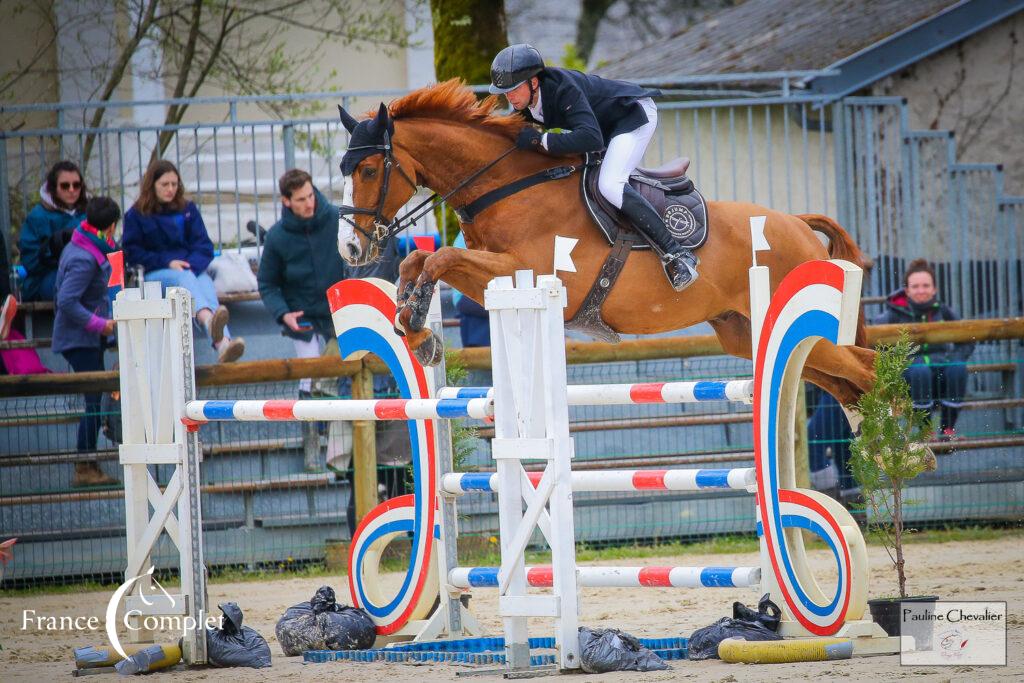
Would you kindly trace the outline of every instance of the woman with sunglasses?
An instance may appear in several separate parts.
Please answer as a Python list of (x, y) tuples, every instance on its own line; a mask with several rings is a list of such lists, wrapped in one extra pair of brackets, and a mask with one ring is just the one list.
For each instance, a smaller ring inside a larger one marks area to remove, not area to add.
[(161, 282), (164, 287), (183, 287), (192, 294), (198, 324), (209, 334), (219, 362), (234, 362), (244, 353), (245, 345), (241, 338), (232, 338), (227, 326), (228, 310), (219, 303), (213, 281), (206, 271), (214, 255), (214, 247), (197, 206), (185, 197), (178, 169), (168, 160), (157, 160), (150, 164), (142, 180), (139, 198), (124, 216), (122, 243), (127, 265), (144, 267), (144, 280)]
[(75, 163), (63, 159), (52, 166), (40, 190), (40, 202), (30, 211), (22, 225), (18, 243), (21, 264), (27, 273), (21, 285), (21, 297), (23, 301), (40, 301), (53, 300), (56, 276), (61, 253), (75, 229), (85, 218), (85, 208), (88, 200), (86, 187), (81, 172)]

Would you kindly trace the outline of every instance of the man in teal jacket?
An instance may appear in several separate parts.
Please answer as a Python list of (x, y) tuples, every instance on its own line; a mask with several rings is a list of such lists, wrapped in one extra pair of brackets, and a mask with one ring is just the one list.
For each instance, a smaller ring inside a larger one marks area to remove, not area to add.
[[(330, 203), (313, 185), (309, 173), (299, 169), (291, 169), (278, 180), (283, 207), (281, 219), (268, 231), (258, 274), (259, 289), (264, 306), (277, 323), (282, 325), (284, 335), (293, 339), (298, 358), (320, 357), (326, 340), (335, 337), (332, 319), (326, 295), (327, 288), (339, 281), (351, 277), (379, 277), (393, 282), (397, 280), (399, 259), (395, 240), (380, 262), (359, 268), (346, 267), (338, 252), (338, 208)], [(300, 395), (309, 394), (311, 380), (303, 378), (300, 382)]]

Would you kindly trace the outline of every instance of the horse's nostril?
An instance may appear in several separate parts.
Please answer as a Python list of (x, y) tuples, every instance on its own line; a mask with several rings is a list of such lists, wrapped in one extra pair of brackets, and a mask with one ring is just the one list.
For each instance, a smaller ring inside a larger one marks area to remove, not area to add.
[(359, 256), (360, 252), (358, 245), (350, 242), (347, 246), (350, 258), (356, 258)]

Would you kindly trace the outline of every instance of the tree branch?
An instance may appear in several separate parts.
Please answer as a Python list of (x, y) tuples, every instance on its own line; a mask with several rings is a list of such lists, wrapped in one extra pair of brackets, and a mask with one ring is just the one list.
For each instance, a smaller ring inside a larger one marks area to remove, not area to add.
[[(153, 19), (159, 0), (150, 0), (143, 11), (140, 7), (140, 15), (134, 33), (124, 47), (115, 63), (99, 98), (100, 101), (108, 101), (123, 78), (131, 59), (141, 42), (153, 25)], [(82, 167), (86, 166), (90, 156), (96, 133), (90, 133), (86, 138), (83, 150)], [(105, 107), (100, 107), (95, 110), (89, 124), (89, 128), (98, 128), (105, 113)]]

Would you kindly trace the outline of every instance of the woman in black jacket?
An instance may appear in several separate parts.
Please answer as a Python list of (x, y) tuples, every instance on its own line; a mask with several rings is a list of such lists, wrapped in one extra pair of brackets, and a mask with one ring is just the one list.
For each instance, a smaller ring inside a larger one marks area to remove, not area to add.
[(607, 79), (573, 70), (545, 66), (540, 53), (529, 44), (515, 44), (501, 50), (492, 62), (490, 93), (505, 95), (511, 106), (529, 122), (540, 124), (547, 129), (563, 129), (562, 133), (543, 132), (532, 126), (523, 127), (517, 141), (517, 147), (557, 155), (577, 154), (605, 150), (598, 178), (598, 190), (611, 204), (620, 209), (647, 238), (660, 255), (668, 279), (677, 292), (696, 281), (698, 261), (691, 251), (680, 246), (670, 235), (659, 212), (628, 184), (629, 175), (639, 164), (657, 126), (657, 109), (652, 98), (661, 92), (626, 82)]
[[(940, 403), (940, 438), (952, 438), (955, 434), (955, 425), (959, 412), (959, 407), (966, 390), (967, 374), (965, 363), (973, 352), (974, 344), (969, 342), (958, 344), (922, 344), (913, 357), (913, 363), (905, 374), (916, 408), (933, 411), (935, 399)], [(890, 294), (885, 303), (886, 311), (874, 320), (874, 324), (904, 324), (959, 320), (959, 316), (938, 300), (934, 269), (926, 259), (915, 259), (909, 265), (904, 278), (904, 287)]]

